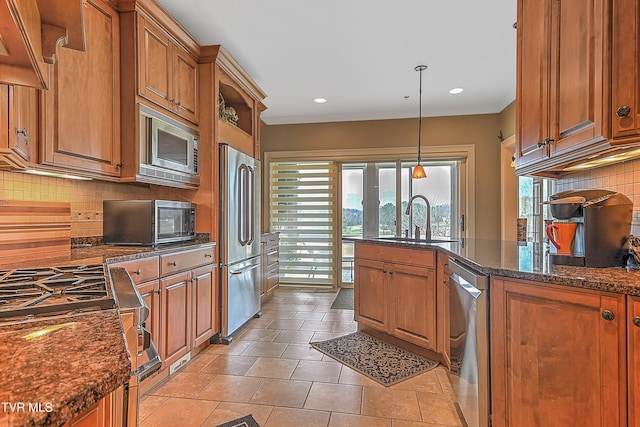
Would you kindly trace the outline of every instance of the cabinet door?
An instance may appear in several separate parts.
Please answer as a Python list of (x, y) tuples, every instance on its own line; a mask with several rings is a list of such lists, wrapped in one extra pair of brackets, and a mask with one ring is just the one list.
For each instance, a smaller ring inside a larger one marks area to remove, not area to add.
[(137, 288), (145, 304), (149, 310), (149, 317), (146, 319), (145, 324), (146, 328), (151, 334), (152, 339), (158, 350), (162, 359), (164, 360), (163, 349), (162, 345), (161, 318), (162, 311), (160, 305), (161, 299), (160, 295), (161, 293), (159, 280), (154, 280), (137, 285)]
[(612, 100), (611, 108), (612, 128), (612, 138), (620, 138), (637, 137), (640, 133), (640, 82), (639, 78), (640, 68), (640, 20), (639, 16), (640, 6), (636, 0), (613, 0), (612, 47), (612, 90), (611, 94)]
[(51, 88), (47, 91), (43, 91), (44, 105), (44, 142), (42, 150), (42, 163), (49, 165), (73, 169), (96, 175), (118, 177), (120, 172), (120, 103), (119, 30), (118, 14), (102, 0), (86, 0), (84, 11), (86, 51), (82, 52), (64, 48), (59, 49), (58, 60), (52, 68)]
[(436, 273), (434, 269), (398, 264), (389, 265), (389, 290), (388, 294), (389, 308), (389, 330), (394, 336), (427, 348), (436, 349), (436, 298), (435, 285)]
[(368, 326), (383, 331), (387, 331), (388, 326), (388, 306), (387, 283), (388, 270), (383, 262), (366, 259), (362, 259), (356, 258), (355, 263), (355, 317), (360, 324), (364, 326)]
[(197, 63), (188, 53), (178, 46), (174, 46), (175, 54), (174, 93), (175, 99), (173, 107), (175, 112), (179, 115), (191, 121), (196, 124), (198, 123), (198, 91), (197, 86), (198, 82)]
[(446, 366), (450, 367), (450, 311), (449, 288), (449, 277), (450, 273), (449, 266), (449, 257), (440, 251), (437, 255), (437, 260), (438, 264), (437, 268), (436, 297), (436, 308), (437, 318), (436, 322), (437, 352), (443, 355)]
[(193, 347), (197, 346), (208, 340), (213, 334), (217, 332), (217, 299), (215, 282), (213, 273), (214, 269), (214, 265), (209, 265), (197, 269), (192, 272), (193, 318), (192, 331), (193, 329), (192, 344)]
[(640, 298), (634, 297), (628, 297), (629, 301), (628, 306), (628, 322), (627, 326), (628, 330), (628, 355), (629, 359), (628, 364), (628, 403), (629, 407), (628, 413), (629, 427), (640, 427)]
[(13, 143), (12, 150), (26, 161), (36, 161), (30, 157), (37, 153), (38, 117), (38, 92), (36, 89), (20, 86), (10, 86), (10, 97), (12, 109), (10, 113), (10, 119), (9, 134), (13, 139)]
[(625, 308), (624, 295), (600, 293), (582, 289), (570, 289), (508, 279), (494, 278), (491, 283), (491, 370), (493, 426), (501, 427), (568, 426), (595, 427), (624, 425), (626, 414), (626, 377)]
[(555, 141), (550, 145), (551, 156), (573, 149), (580, 145), (584, 145), (603, 140), (604, 76), (604, 67), (608, 57), (605, 51), (605, 35), (603, 31), (605, 20), (605, 0), (564, 0), (553, 2), (552, 11), (551, 32), (550, 127), (550, 137)]
[(94, 404), (65, 424), (63, 427), (108, 427), (113, 425), (116, 420), (112, 420), (111, 415), (111, 405), (112, 395), (110, 394)]
[(550, 47), (551, 0), (518, 0), (517, 34), (517, 81), (516, 110), (516, 127), (517, 131), (516, 150), (517, 168), (548, 158), (548, 147), (544, 142), (548, 138), (549, 74), (548, 76)]
[(191, 273), (187, 272), (161, 279), (162, 313), (162, 340), (164, 359), (167, 367), (169, 367), (189, 351), (191, 343), (191, 302), (190, 293)]
[(138, 48), (139, 53), (138, 66), (138, 90), (139, 94), (154, 103), (170, 110), (174, 100), (171, 93), (173, 89), (171, 85), (173, 77), (173, 44), (167, 35), (152, 24), (139, 16), (138, 24), (139, 32)]

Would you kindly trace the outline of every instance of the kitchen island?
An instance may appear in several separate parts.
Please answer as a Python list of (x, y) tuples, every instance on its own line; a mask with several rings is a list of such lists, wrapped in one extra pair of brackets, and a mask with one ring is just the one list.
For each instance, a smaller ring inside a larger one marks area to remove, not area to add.
[[(480, 415), (478, 425), (500, 427), (531, 427), (543, 425), (582, 426), (637, 426), (640, 403), (640, 354), (636, 351), (640, 338), (640, 270), (624, 268), (587, 268), (551, 264), (545, 246), (539, 244), (465, 239), (458, 242), (430, 242), (380, 238), (356, 240), (355, 314), (361, 331), (367, 328), (389, 340), (407, 339), (400, 335), (425, 336), (427, 345), (420, 346), (436, 352), (451, 371), (454, 390), (460, 389), (459, 404)], [(460, 263), (488, 276), (488, 282), (477, 290), (449, 272), (457, 273)], [(425, 278), (436, 268), (436, 282), (426, 280), (416, 273), (419, 263), (431, 267), (431, 272), (425, 270)], [(475, 386), (490, 370), (490, 397)], [(478, 296), (477, 302), (460, 303), (465, 292)], [(408, 317), (425, 320), (425, 328), (416, 328), (416, 322), (407, 322)], [(477, 366), (484, 365), (484, 376), (481, 371), (464, 368), (467, 362)], [(485, 406), (474, 402), (469, 396), (485, 397)], [(435, 329), (435, 336), (422, 333)], [(485, 352), (484, 362), (478, 357)], [(484, 303), (478, 298), (484, 293)]]

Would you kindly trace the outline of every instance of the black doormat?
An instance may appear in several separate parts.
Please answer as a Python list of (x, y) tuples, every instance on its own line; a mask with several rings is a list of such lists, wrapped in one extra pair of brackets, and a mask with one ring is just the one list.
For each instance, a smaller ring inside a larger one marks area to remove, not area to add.
[(251, 414), (225, 423), (215, 426), (218, 427), (260, 427)]
[(357, 332), (344, 336), (320, 342), (311, 342), (312, 346), (323, 353), (365, 375), (383, 385), (389, 386), (430, 370), (437, 366), (438, 362), (426, 358), (407, 351), (361, 332)]
[(333, 309), (347, 309), (354, 310), (354, 288), (341, 288), (333, 302), (330, 308)]

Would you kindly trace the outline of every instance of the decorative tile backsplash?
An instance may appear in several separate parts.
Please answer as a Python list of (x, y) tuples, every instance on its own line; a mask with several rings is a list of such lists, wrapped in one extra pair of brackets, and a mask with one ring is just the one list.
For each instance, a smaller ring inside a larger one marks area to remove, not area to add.
[(83, 237), (102, 236), (102, 201), (112, 199), (150, 199), (150, 188), (135, 185), (119, 184), (97, 181), (83, 181), (34, 175), (16, 172), (0, 171), (0, 199), (19, 200), (60, 201), (71, 202), (71, 237)]
[(557, 180), (555, 188), (557, 192), (573, 189), (581, 189), (600, 188), (619, 192), (625, 195), (631, 199), (633, 203), (632, 234), (640, 237), (640, 159), (617, 164), (574, 173)]

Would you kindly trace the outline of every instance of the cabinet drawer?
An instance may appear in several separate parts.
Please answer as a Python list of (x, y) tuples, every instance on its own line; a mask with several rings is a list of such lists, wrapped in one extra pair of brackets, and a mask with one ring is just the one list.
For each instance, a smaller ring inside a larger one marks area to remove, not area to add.
[(427, 267), (436, 267), (436, 251), (431, 249), (420, 249), (406, 248), (398, 246), (379, 244), (361, 243), (357, 242), (355, 246), (355, 256), (359, 258), (364, 258), (389, 262), (413, 265)]
[(161, 276), (165, 276), (177, 272), (194, 268), (203, 265), (213, 263), (214, 247), (212, 247), (189, 250), (160, 256), (160, 270)]
[(279, 268), (276, 264), (276, 266), (270, 268), (267, 272), (267, 284), (268, 288), (266, 289), (270, 289), (274, 286), (279, 283)]
[(268, 266), (270, 266), (279, 262), (279, 251), (276, 247), (276, 249), (268, 250), (266, 252), (266, 259), (263, 260), (263, 262), (266, 262)]
[(140, 284), (147, 281), (159, 278), (159, 257), (155, 256), (151, 257), (118, 263), (110, 265), (113, 267), (122, 267), (126, 269), (135, 284)]

